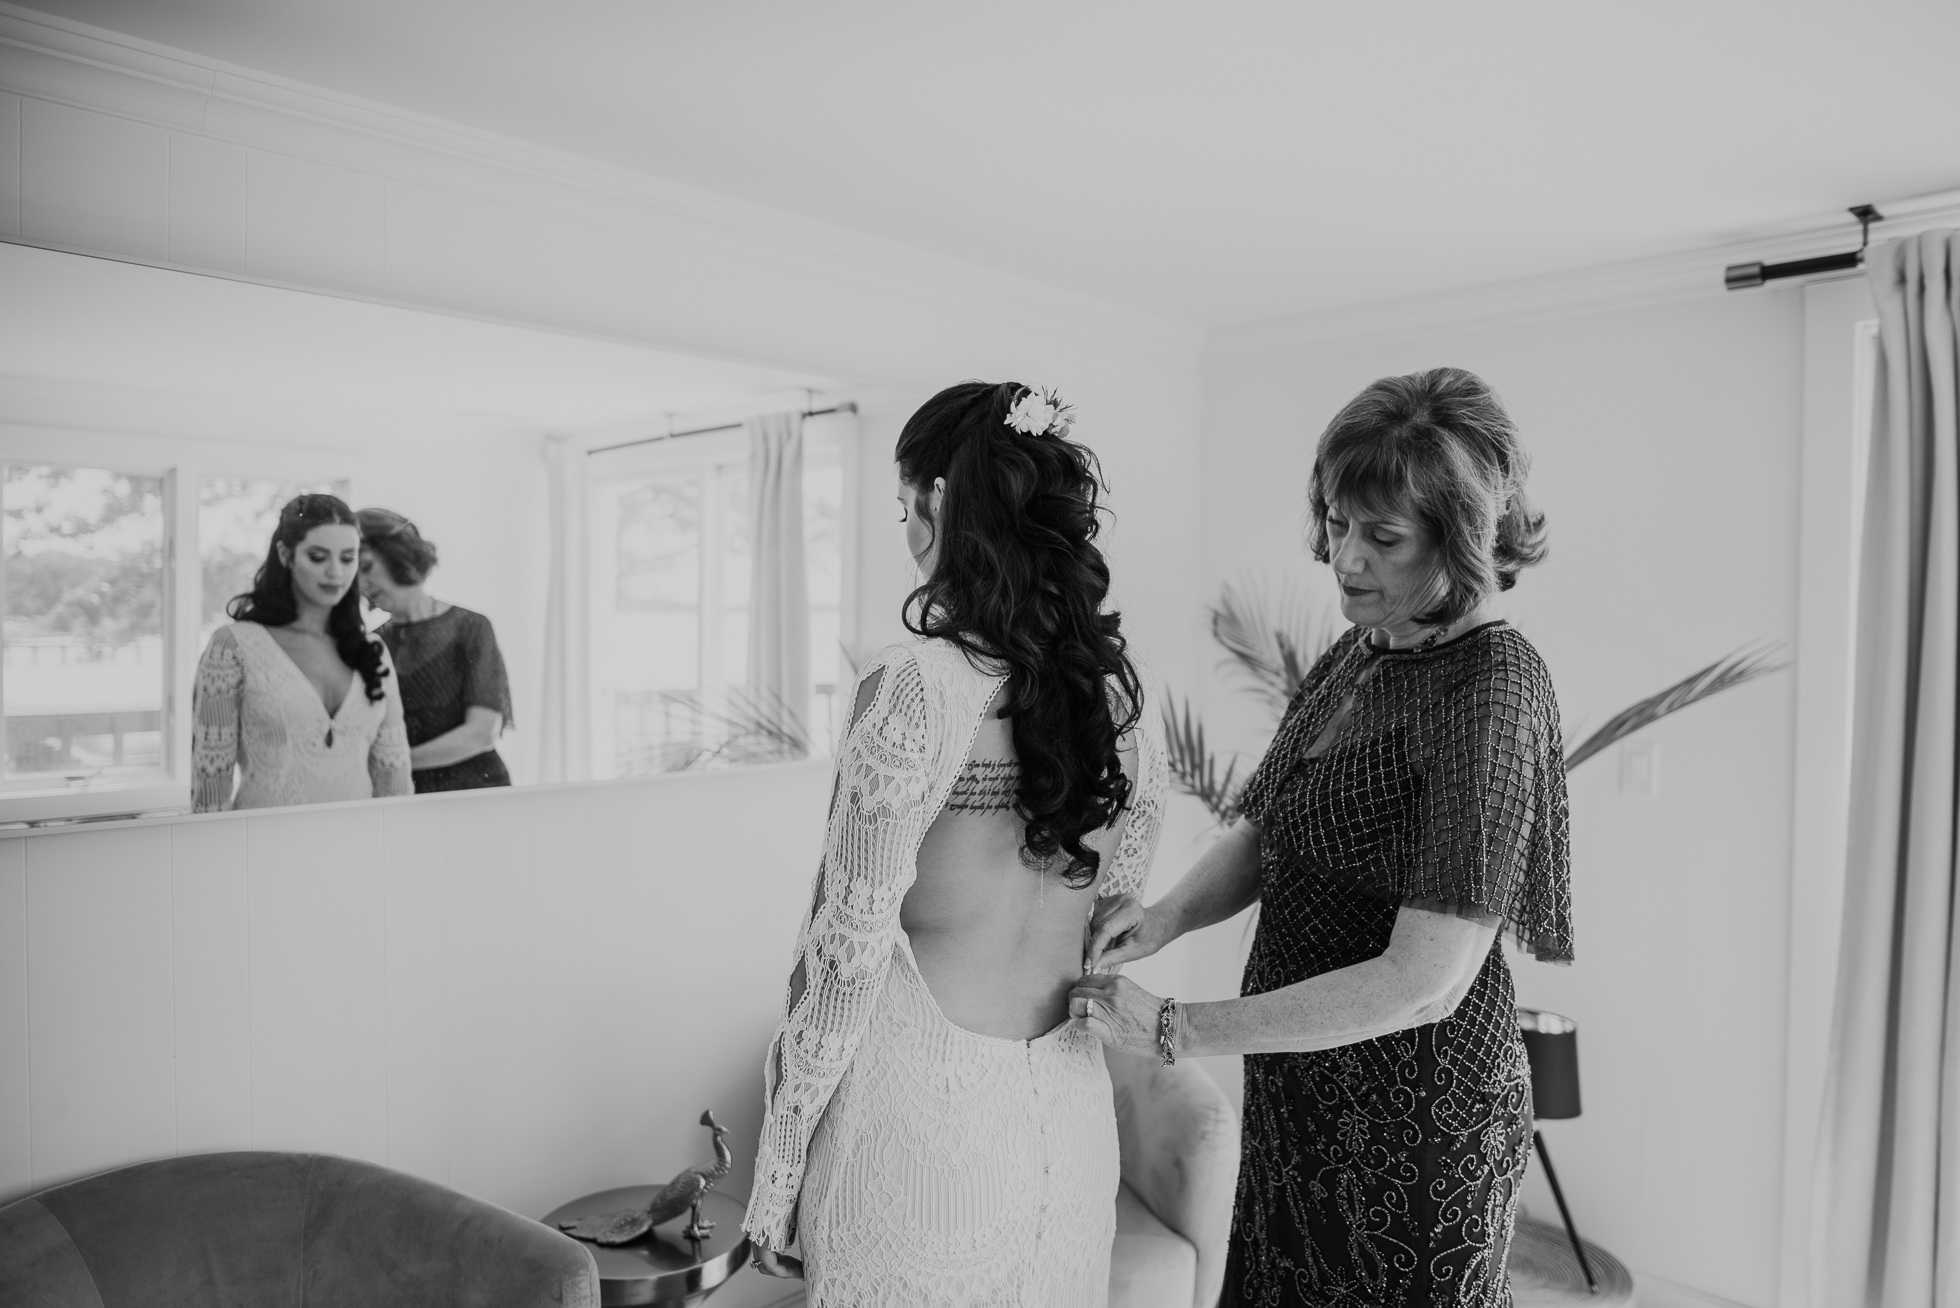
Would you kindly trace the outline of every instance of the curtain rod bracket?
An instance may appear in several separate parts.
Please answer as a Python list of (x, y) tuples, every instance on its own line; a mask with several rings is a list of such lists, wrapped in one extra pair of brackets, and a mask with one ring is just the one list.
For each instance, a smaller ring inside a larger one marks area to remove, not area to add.
[(1850, 206), (1848, 211), (1861, 225), (1861, 244), (1857, 251), (1770, 264), (1759, 261), (1728, 265), (1724, 271), (1725, 288), (1731, 291), (1759, 286), (1769, 281), (1783, 278), (1855, 270), (1862, 266), (1864, 256), (1869, 244), (1869, 232), (1872, 222), (1883, 221), (1883, 215), (1871, 203)]

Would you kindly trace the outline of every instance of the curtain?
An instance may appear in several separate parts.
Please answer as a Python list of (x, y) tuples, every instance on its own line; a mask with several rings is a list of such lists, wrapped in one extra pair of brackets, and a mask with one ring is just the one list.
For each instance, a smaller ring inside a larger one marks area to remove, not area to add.
[(590, 775), (587, 661), (587, 599), (585, 589), (586, 452), (568, 441), (554, 438), (546, 443), (550, 544), (544, 659), (544, 691), (540, 721), (540, 780), (546, 782), (586, 780)]
[(803, 513), (803, 415), (789, 412), (752, 418), (746, 424), (750, 447), (748, 500), (752, 567), (746, 684), (758, 708), (772, 712), (783, 710), (805, 739), (811, 687), (808, 594)]
[(1813, 1215), (1813, 1301), (1818, 1305), (1914, 1308), (1960, 1303), (1960, 1001), (1953, 955), (1955, 916), (1956, 710), (1960, 705), (1960, 367), (1955, 277), (1960, 232), (1932, 232), (1872, 247), (1865, 265), (1881, 318), (1869, 474), (1860, 546), (1848, 848), (1842, 948), (1821, 1148), (1823, 1171)]

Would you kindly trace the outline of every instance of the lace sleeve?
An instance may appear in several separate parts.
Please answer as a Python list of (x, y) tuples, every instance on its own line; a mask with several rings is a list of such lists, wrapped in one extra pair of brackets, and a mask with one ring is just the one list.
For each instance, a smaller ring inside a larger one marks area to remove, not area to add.
[(857, 703), (864, 706), (847, 732), (838, 756), (835, 787), (812, 911), (801, 932), (784, 1014), (765, 1062), (764, 1120), (744, 1229), (774, 1249), (794, 1240), (796, 1210), (810, 1137), (856, 1050), (887, 976), (895, 947), (901, 901), (916, 875), (916, 856), (930, 823), (933, 756), (930, 708), (922, 675), (912, 659), (880, 657), (863, 675)]
[(1104, 897), (1127, 893), (1141, 895), (1153, 863), (1161, 831), (1168, 772), (1163, 720), (1151, 695), (1136, 725), (1137, 773), (1124, 826), (1112, 860), (1110, 872), (1098, 894)]
[(383, 645), (382, 662), (385, 674), (382, 683), (384, 693), (382, 721), (369, 750), (368, 768), (374, 798), (412, 794), (410, 747), (407, 739), (398, 677), (394, 673), (391, 658)]
[(199, 813), (229, 810), (232, 801), (238, 752), (244, 670), (240, 652), (232, 631), (227, 626), (214, 633), (198, 665), (193, 682), (191, 799), (193, 812)]

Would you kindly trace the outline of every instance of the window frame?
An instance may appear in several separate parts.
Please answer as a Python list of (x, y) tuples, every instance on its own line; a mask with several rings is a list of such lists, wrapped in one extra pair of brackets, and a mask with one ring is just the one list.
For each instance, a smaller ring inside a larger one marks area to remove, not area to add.
[[(0, 825), (51, 825), (189, 808), (190, 795), (192, 683), (199, 658), (201, 563), (198, 538), (199, 486), (206, 476), (325, 483), (351, 504), (354, 481), (349, 467), (358, 457), (311, 447), (267, 446), (0, 422), (0, 463), (91, 469), (162, 479), (164, 531), (164, 658), (162, 710), (165, 764), (159, 781), (155, 774), (91, 782), (79, 788), (0, 779)], [(4, 570), (0, 568), (0, 610), (4, 610)], [(4, 695), (6, 669), (0, 664), (0, 695)]]

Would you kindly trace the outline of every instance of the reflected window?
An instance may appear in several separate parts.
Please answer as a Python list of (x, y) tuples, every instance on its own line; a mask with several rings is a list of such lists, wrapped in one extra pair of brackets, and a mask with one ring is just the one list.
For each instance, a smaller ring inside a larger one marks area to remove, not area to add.
[(163, 774), (167, 766), (163, 717), (167, 695), (164, 479), (101, 468), (8, 464), (4, 472), (4, 568), (0, 570), (0, 590), (4, 590), (4, 634), (0, 636), (0, 699), (4, 700), (4, 767), (7, 780), (82, 786), (99, 779)]
[(810, 700), (787, 716), (747, 693), (752, 570), (747, 437), (739, 432), (686, 438), (595, 457), (589, 465), (587, 558), (590, 633), (591, 775), (597, 778), (634, 776), (751, 761), (781, 755), (782, 730), (791, 730), (813, 751), (828, 751), (836, 726), (843, 601), (843, 460), (838, 443), (805, 431), (803, 498), (812, 680)]

